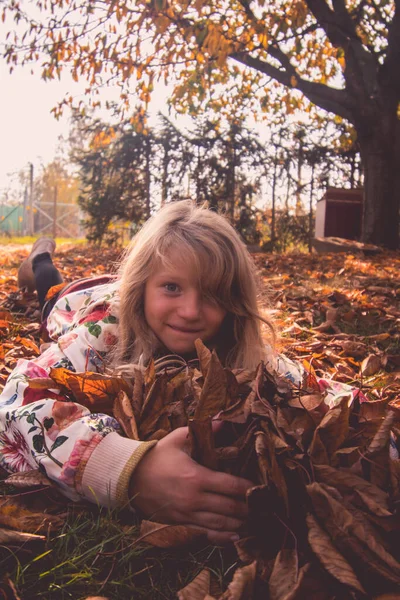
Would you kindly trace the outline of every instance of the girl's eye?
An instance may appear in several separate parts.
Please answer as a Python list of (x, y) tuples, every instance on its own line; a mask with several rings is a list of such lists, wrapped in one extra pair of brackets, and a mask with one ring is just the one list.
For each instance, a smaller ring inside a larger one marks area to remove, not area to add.
[(179, 291), (179, 287), (177, 284), (173, 283), (165, 283), (164, 286), (165, 290), (170, 293), (175, 293)]

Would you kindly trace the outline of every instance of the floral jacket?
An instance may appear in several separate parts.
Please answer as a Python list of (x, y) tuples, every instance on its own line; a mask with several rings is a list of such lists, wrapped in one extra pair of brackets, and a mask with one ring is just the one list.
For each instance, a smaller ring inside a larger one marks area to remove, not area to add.
[[(19, 361), (0, 396), (0, 465), (10, 472), (25, 471), (39, 467), (48, 477), (55, 481), (66, 496), (74, 500), (85, 498), (97, 504), (113, 507), (127, 505), (129, 480), (135, 467), (143, 456), (157, 442), (140, 442), (123, 437), (118, 422), (108, 415), (91, 413), (89, 409), (77, 403), (66, 401), (55, 387), (47, 390), (29, 388), (28, 381), (32, 378), (47, 378), (50, 367), (63, 367), (76, 372), (90, 371), (103, 372), (105, 357), (117, 340), (118, 332), (118, 281), (66, 294), (57, 301), (47, 320), (47, 330), (52, 341), (38, 358)], [(344, 384), (321, 380), (318, 384), (329, 392), (325, 401), (334, 406), (344, 394), (351, 399), (357, 391)], [(281, 356), (277, 360), (277, 369), (294, 381), (302, 381), (302, 367)]]

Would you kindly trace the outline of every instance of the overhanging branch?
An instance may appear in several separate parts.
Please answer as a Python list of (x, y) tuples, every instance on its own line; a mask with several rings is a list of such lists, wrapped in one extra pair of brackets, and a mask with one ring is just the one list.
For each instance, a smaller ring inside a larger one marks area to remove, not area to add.
[(353, 112), (355, 108), (348, 94), (345, 90), (340, 90), (321, 84), (308, 81), (300, 77), (295, 69), (291, 64), (287, 56), (279, 49), (275, 47), (269, 50), (271, 55), (278, 59), (284, 68), (282, 70), (266, 62), (243, 53), (235, 53), (230, 57), (244, 65), (255, 69), (274, 79), (283, 85), (287, 87), (293, 88), (292, 81), (292, 77), (296, 77), (296, 89), (298, 89), (313, 103), (323, 109), (338, 115), (353, 123)]

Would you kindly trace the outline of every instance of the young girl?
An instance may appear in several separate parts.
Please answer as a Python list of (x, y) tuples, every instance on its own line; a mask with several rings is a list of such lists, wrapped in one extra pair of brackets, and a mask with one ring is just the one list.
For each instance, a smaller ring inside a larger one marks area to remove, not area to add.
[[(186, 201), (166, 205), (147, 222), (129, 246), (116, 279), (86, 281), (70, 287), (44, 308), (47, 332), (52, 342), (37, 360), (19, 360), (0, 397), (0, 464), (8, 471), (24, 471), (39, 467), (58, 484), (62, 492), (71, 499), (83, 498), (110, 507), (127, 505), (128, 501), (145, 515), (162, 522), (191, 524), (203, 527), (211, 543), (224, 543), (237, 537), (235, 533), (246, 517), (245, 493), (252, 483), (245, 479), (207, 469), (193, 461), (187, 453), (187, 428), (177, 429), (158, 442), (139, 442), (123, 437), (117, 420), (103, 414), (91, 414), (87, 408), (64, 399), (56, 389), (37, 390), (27, 387), (30, 378), (47, 377), (50, 367), (64, 367), (74, 372), (93, 371), (101, 372), (110, 367), (120, 373), (132, 373), (134, 364), (146, 365), (150, 358), (176, 354), (187, 361), (195, 357), (194, 341), (199, 337), (210, 348), (215, 348), (225, 366), (253, 369), (267, 356), (261, 333), (262, 321), (272, 330), (271, 324), (260, 316), (257, 304), (257, 290), (254, 265), (238, 235), (224, 217)], [(20, 285), (34, 276), (41, 304), (49, 287), (62, 281), (52, 262), (53, 242), (41, 240), (35, 245), (29, 258), (20, 269)]]
[[(50, 367), (63, 367), (76, 372), (113, 370), (122, 374), (132, 374), (134, 364), (146, 365), (152, 356), (165, 365), (171, 354), (180, 355), (180, 364), (195, 357), (195, 340), (200, 337), (210, 349), (214, 348), (226, 367), (254, 369), (261, 360), (274, 360), (277, 369), (291, 379), (301, 382), (301, 369), (283, 357), (270, 356), (265, 347), (273, 346), (273, 330), (270, 322), (261, 317), (257, 304), (257, 290), (254, 264), (240, 238), (224, 217), (186, 201), (168, 204), (148, 221), (129, 246), (117, 277), (82, 280), (63, 289), (56, 300), (44, 303), (48, 287), (61, 284), (61, 278), (51, 259), (54, 241), (39, 239), (19, 271), (19, 285), (36, 286), (51, 343), (38, 359), (19, 361), (0, 397), (0, 464), (8, 471), (25, 471), (38, 467), (57, 483), (64, 494), (71, 499), (83, 498), (110, 507), (131, 505), (143, 514), (160, 522), (190, 524), (202, 527), (211, 543), (224, 543), (238, 538), (235, 533), (246, 517), (245, 494), (252, 483), (245, 479), (207, 469), (193, 461), (188, 454), (187, 427), (176, 429), (159, 441), (141, 442), (122, 437), (118, 421), (104, 414), (91, 414), (87, 408), (63, 398), (56, 389), (36, 390), (27, 385), (31, 378), (47, 378)], [(359, 392), (343, 384), (320, 380), (320, 387), (328, 391), (324, 401), (332, 407), (346, 394), (350, 398)], [(271, 333), (270, 346), (265, 346), (260, 333), (263, 321)]]

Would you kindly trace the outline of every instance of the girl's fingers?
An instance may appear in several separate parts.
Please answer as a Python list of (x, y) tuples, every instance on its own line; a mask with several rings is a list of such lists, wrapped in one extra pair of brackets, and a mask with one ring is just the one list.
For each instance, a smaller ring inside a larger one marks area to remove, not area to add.
[(243, 525), (243, 521), (238, 519), (210, 512), (202, 511), (191, 513), (190, 519), (191, 523), (211, 530), (227, 532), (231, 532), (237, 530)]
[(237, 541), (240, 537), (234, 532), (225, 532), (219, 531), (207, 530), (207, 538), (210, 544), (217, 545), (226, 545), (233, 542)]
[(201, 510), (227, 516), (234, 517), (238, 519), (245, 519), (248, 513), (248, 509), (246, 503), (231, 497), (213, 493), (203, 493), (201, 496)]
[(203, 467), (202, 471), (203, 479), (202, 486), (205, 492), (206, 491), (233, 497), (244, 498), (247, 492), (250, 488), (254, 487), (254, 483), (249, 480), (228, 474), (210, 470)]

